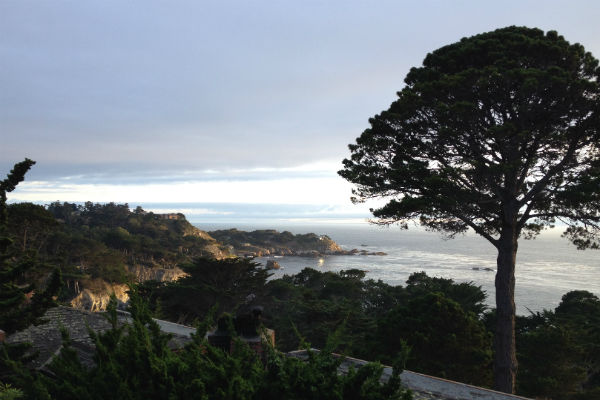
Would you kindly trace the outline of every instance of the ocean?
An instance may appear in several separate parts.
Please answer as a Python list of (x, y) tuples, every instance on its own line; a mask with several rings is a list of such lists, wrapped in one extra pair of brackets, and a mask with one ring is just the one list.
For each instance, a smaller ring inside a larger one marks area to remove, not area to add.
[[(273, 278), (297, 273), (307, 266), (322, 271), (338, 271), (355, 268), (367, 271), (367, 278), (378, 280), (394, 285), (403, 285), (412, 272), (425, 271), (429, 276), (449, 278), (457, 282), (470, 282), (481, 287), (487, 293), (487, 304), (493, 307), (495, 303), (495, 293), (494, 282), (496, 266), (496, 249), (484, 239), (472, 233), (446, 240), (438, 233), (428, 232), (417, 227), (402, 231), (398, 226), (381, 227), (365, 223), (294, 223), (261, 221), (257, 223), (235, 224), (228, 223), (196, 224), (200, 229), (207, 230), (237, 228), (241, 230), (268, 229), (287, 230), (293, 233), (307, 233), (326, 234), (344, 248), (388, 253), (384, 256), (325, 256), (321, 258), (295, 257), (277, 257), (276, 260), (283, 268), (274, 272)], [(517, 257), (515, 298), (518, 314), (524, 315), (545, 309), (554, 309), (566, 292), (573, 290), (586, 290), (600, 296), (600, 252), (593, 250), (579, 251), (565, 239), (560, 237), (561, 230), (557, 228), (546, 232), (533, 240), (520, 240)], [(269, 258), (264, 257), (255, 259), (264, 265)]]

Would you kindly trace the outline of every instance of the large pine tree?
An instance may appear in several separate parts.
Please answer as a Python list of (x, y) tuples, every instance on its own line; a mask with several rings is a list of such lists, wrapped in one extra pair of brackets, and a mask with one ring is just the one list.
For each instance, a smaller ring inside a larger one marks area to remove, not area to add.
[(382, 197), (390, 200), (386, 205), (372, 212), (383, 223), (418, 221), (429, 229), (442, 231), (451, 236), (471, 229), (497, 248), (496, 301), (497, 310), (495, 376), (496, 389), (508, 392), (514, 391), (517, 362), (515, 354), (515, 268), (519, 238), (533, 236), (559, 220), (569, 226), (565, 234), (580, 248), (597, 247), (600, 230), (600, 73), (597, 60), (579, 44), (571, 44), (556, 33), (521, 27), (509, 27), (463, 39), (428, 54), (421, 67), (411, 69), (405, 80), (406, 85), (390, 108), (370, 120), (371, 126), (350, 146), (351, 158), (345, 160), (340, 175), (356, 185), (356, 201)]

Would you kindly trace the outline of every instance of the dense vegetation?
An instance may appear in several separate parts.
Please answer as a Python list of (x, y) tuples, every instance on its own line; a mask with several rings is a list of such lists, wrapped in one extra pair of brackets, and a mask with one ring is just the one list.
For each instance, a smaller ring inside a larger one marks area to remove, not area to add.
[[(82, 205), (55, 202), (46, 207), (29, 203), (8, 204), (6, 231), (15, 248), (24, 254), (34, 254), (43, 263), (60, 266), (65, 280), (69, 285), (62, 288), (61, 299), (67, 299), (76, 294), (75, 290), (95, 286), (99, 282), (124, 283), (132, 280), (128, 267), (160, 268), (171, 268), (200, 256), (225, 256), (229, 254), (226, 247), (218, 243), (206, 233), (192, 226), (181, 213), (176, 219), (163, 219), (158, 215), (146, 212), (138, 206), (132, 213), (127, 204), (96, 204), (89, 202)], [(37, 274), (36, 279), (45, 279), (44, 274)]]
[(409, 369), (479, 385), (490, 385), (491, 339), (482, 320), (485, 296), (479, 287), (468, 284), (456, 284), (450, 280), (428, 277), (423, 273), (413, 274), (405, 287), (387, 285), (381, 281), (365, 280), (363, 270), (350, 270), (339, 273), (323, 272), (308, 268), (295, 275), (267, 281), (268, 273), (256, 264), (249, 260), (223, 261), (200, 259), (186, 269), (190, 276), (171, 283), (148, 282), (142, 286), (143, 291), (163, 318), (175, 318), (180, 322), (190, 323), (205, 316), (211, 305), (218, 305), (219, 311), (231, 311), (247, 302), (248, 297), (265, 307), (266, 324), (276, 331), (277, 347), (285, 351), (297, 349), (303, 339), (318, 349), (326, 345), (329, 334), (342, 326), (342, 334), (335, 350), (355, 357), (392, 364), (399, 354), (403, 354)]
[(600, 399), (600, 301), (598, 297), (586, 291), (571, 291), (564, 295), (560, 304), (553, 312), (548, 310), (525, 317), (517, 317), (517, 342), (519, 346), (520, 367), (517, 381), (519, 393), (529, 396), (542, 396), (557, 399)]
[[(249, 302), (265, 306), (265, 324), (276, 331), (278, 349), (284, 351), (297, 349), (303, 341), (318, 349), (326, 347), (329, 334), (342, 327), (334, 351), (361, 358), (391, 364), (401, 357), (409, 369), (433, 375), (484, 386), (491, 386), (492, 339), (495, 313), (484, 308), (485, 294), (475, 285), (414, 273), (404, 287), (388, 285), (380, 281), (366, 280), (364, 271), (352, 270), (335, 273), (306, 269), (296, 275), (269, 281), (269, 272), (250, 260), (233, 258), (221, 260), (198, 257), (207, 239), (200, 236), (184, 236), (189, 224), (184, 219), (162, 220), (140, 210), (130, 212), (125, 205), (78, 205), (53, 203), (48, 209), (26, 203), (7, 205), (7, 232), (12, 240), (4, 261), (24, 266), (18, 283), (28, 282), (44, 288), (55, 265), (62, 267), (65, 280), (74, 279), (124, 277), (126, 263), (142, 259), (150, 265), (160, 258), (178, 265), (189, 275), (175, 282), (144, 282), (138, 290), (156, 316), (182, 323), (193, 324), (203, 320), (216, 305), (216, 313), (233, 312)], [(600, 383), (600, 300), (588, 292), (570, 292), (557, 309), (518, 318), (516, 335), (521, 361), (517, 384), (518, 393), (529, 396), (542, 395), (554, 398), (577, 399), (597, 399)], [(12, 308), (12, 321), (20, 321), (21, 308)], [(181, 249), (172, 246), (181, 243)]]
[(87, 201), (84, 205), (54, 202), (48, 206), (48, 211), (76, 236), (82, 236), (103, 244), (110, 251), (120, 253), (126, 263), (134, 264), (172, 266), (199, 256), (216, 256), (211, 250), (217, 252), (221, 250), (214, 239), (204, 232), (197, 229), (190, 224), (182, 214), (178, 214), (176, 219), (163, 219), (157, 214), (145, 212), (140, 206), (131, 213), (128, 204), (95, 204)]
[[(49, 374), (32, 373), (0, 353), (0, 367), (8, 365), (12, 372), (10, 378), (19, 390), (11, 394), (17, 398), (24, 396), (31, 399), (91, 400), (96, 399), (226, 399), (230, 400), (261, 399), (366, 399), (410, 400), (410, 393), (400, 387), (399, 368), (385, 385), (378, 382), (383, 369), (380, 364), (372, 363), (343, 375), (337, 373), (341, 359), (332, 356), (327, 348), (318, 354), (312, 353), (306, 362), (295, 358), (288, 358), (271, 348), (267, 349), (266, 360), (264, 364), (249, 347), (238, 341), (231, 354), (211, 346), (204, 338), (205, 329), (199, 327), (191, 343), (178, 351), (172, 351), (168, 346), (169, 336), (162, 333), (141, 299), (133, 293), (130, 305), (133, 322), (129, 325), (120, 327), (117, 321), (116, 301), (106, 314), (113, 328), (102, 334), (90, 333), (95, 343), (94, 367), (85, 367), (79, 360), (66, 334), (61, 352), (48, 367)], [(10, 393), (0, 387), (0, 399), (7, 399)]]
[[(264, 305), (266, 312), (265, 324), (276, 331), (278, 350), (292, 350), (307, 342), (312, 346), (389, 364), (401, 360), (408, 369), (485, 386), (491, 385), (492, 335), (494, 312), (486, 311), (483, 302), (485, 296), (477, 286), (429, 277), (422, 273), (413, 274), (405, 287), (387, 285), (383, 282), (364, 279), (364, 272), (356, 270), (344, 271), (338, 274), (307, 269), (296, 275), (269, 281), (264, 270), (250, 260), (231, 259), (220, 261), (199, 259), (186, 267), (190, 277), (171, 283), (149, 283), (142, 285), (132, 302), (134, 316), (140, 314), (140, 323), (96, 338), (100, 350), (96, 356), (107, 361), (91, 371), (79, 365), (68, 345), (51, 367), (60, 380), (35, 376), (16, 368), (18, 374), (5, 380), (36, 398), (46, 391), (56, 398), (101, 398), (105, 391), (116, 390), (125, 398), (135, 392), (149, 394), (140, 388), (149, 379), (157, 399), (166, 391), (183, 395), (195, 392), (199, 399), (210, 388), (221, 390), (224, 398), (233, 391), (241, 393), (238, 398), (260, 398), (265, 395), (265, 382), (277, 374), (279, 389), (268, 386), (272, 397), (276, 390), (293, 390), (299, 395), (319, 387), (326, 399), (324, 387), (335, 387), (338, 394), (344, 392), (344, 382), (331, 383), (332, 375), (328, 375), (337, 361), (327, 357), (328, 351), (310, 361), (317, 364), (307, 365), (283, 358), (275, 352), (270, 353), (269, 365), (278, 370), (265, 369), (244, 350), (230, 356), (209, 347), (198, 339), (182, 352), (174, 353), (166, 349), (166, 339), (149, 320), (149, 311), (139, 297), (151, 300), (151, 308), (163, 316), (188, 322), (202, 320), (213, 304), (235, 313), (236, 308), (250, 301)], [(566, 294), (556, 309), (517, 318), (517, 340), (521, 362), (517, 385), (519, 394), (560, 399), (597, 399), (600, 392), (600, 300), (589, 292), (576, 291)], [(304, 381), (284, 381), (294, 374), (309, 374)], [(327, 341), (333, 331), (339, 331), (335, 342)], [(187, 380), (188, 375), (197, 377), (196, 381)], [(131, 371), (142, 371), (131, 377)]]
[[(189, 277), (170, 283), (147, 282), (139, 288), (161, 317), (187, 323), (200, 319), (216, 304), (219, 311), (233, 311), (250, 301), (265, 306), (265, 324), (276, 331), (277, 348), (284, 351), (296, 349), (304, 341), (317, 348), (326, 347), (329, 334), (342, 327), (335, 351), (356, 357), (391, 364), (400, 356), (408, 369), (446, 378), (488, 387), (492, 385), (492, 342), (495, 310), (485, 310), (485, 295), (479, 287), (466, 283), (456, 283), (449, 279), (428, 277), (425, 273), (412, 274), (404, 287), (388, 285), (380, 281), (366, 280), (364, 271), (352, 270), (335, 273), (306, 269), (295, 275), (269, 281), (267, 271), (251, 261), (242, 259), (223, 261), (199, 259), (186, 267)], [(559, 399), (597, 399), (600, 389), (600, 300), (588, 291), (567, 292), (557, 310), (517, 317), (517, 339), (521, 361), (517, 387), (519, 394)]]

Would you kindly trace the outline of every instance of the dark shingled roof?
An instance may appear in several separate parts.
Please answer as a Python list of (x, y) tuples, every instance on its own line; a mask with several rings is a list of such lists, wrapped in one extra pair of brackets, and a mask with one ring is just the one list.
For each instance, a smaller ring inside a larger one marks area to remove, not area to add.
[[(64, 327), (68, 332), (72, 342), (72, 346), (77, 352), (84, 365), (93, 366), (94, 344), (90, 338), (88, 329), (98, 332), (108, 331), (112, 327), (103, 313), (86, 311), (64, 306), (58, 306), (48, 310), (43, 318), (44, 322), (36, 326), (31, 326), (22, 331), (14, 333), (6, 339), (6, 343), (32, 343), (31, 351), (39, 353), (38, 357), (29, 364), (34, 368), (41, 368), (51, 361), (53, 355), (58, 354), (62, 344), (60, 329)], [(174, 348), (181, 347), (191, 340), (190, 335), (194, 328), (174, 324), (161, 321), (157, 321), (163, 331), (172, 335), (169, 345)], [(128, 313), (119, 312), (118, 319), (120, 324), (126, 324), (130, 319)], [(172, 325), (179, 329), (169, 329)]]
[(86, 349), (93, 349), (93, 344), (88, 332), (88, 327), (97, 332), (102, 332), (110, 329), (110, 325), (103, 314), (95, 313), (62, 306), (49, 309), (43, 317), (44, 322), (36, 326), (31, 326), (22, 331), (14, 333), (7, 338), (7, 343), (23, 343), (28, 342), (32, 344), (32, 350), (39, 352), (38, 357), (32, 361), (31, 366), (37, 368), (44, 366), (61, 347), (62, 341), (60, 330), (63, 327), (67, 330), (73, 343), (73, 347), (81, 353), (87, 353)]

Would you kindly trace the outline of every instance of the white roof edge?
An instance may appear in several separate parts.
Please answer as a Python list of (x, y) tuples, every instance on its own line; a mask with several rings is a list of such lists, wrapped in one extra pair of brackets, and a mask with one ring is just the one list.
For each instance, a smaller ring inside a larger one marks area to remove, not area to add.
[[(501, 392), (468, 384), (458, 382), (414, 372), (405, 369), (400, 376), (402, 383), (412, 390), (425, 391), (444, 396), (454, 400), (469, 400), (473, 399), (482, 400), (531, 400), (531, 399), (511, 394)], [(385, 367), (385, 370), (389, 369), (389, 374), (391, 374), (392, 367)]]
[[(403, 385), (413, 391), (430, 393), (445, 399), (452, 400), (532, 400), (528, 398), (467, 384), (431, 376), (425, 374), (404, 370), (400, 375), (401, 380)], [(346, 362), (356, 365), (363, 365), (368, 363), (368, 361), (344, 356), (337, 354), (333, 355), (343, 357)], [(382, 375), (383, 379), (391, 377), (393, 368), (389, 366), (384, 366), (384, 371)], [(298, 350), (287, 353), (292, 356), (299, 357), (306, 353), (306, 350)], [(311, 349), (311, 351), (319, 352), (319, 349)]]

